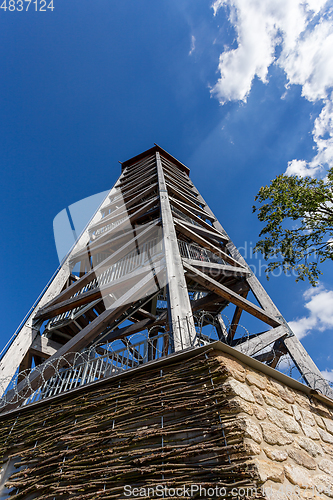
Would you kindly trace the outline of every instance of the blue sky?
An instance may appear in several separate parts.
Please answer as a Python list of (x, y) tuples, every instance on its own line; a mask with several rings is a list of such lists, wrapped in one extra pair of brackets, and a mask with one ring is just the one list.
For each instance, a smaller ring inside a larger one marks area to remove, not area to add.
[[(54, 11), (36, 12), (34, 4), (22, 12), (0, 9), (0, 159), (2, 182), (1, 214), (2, 218), (2, 283), (0, 344), (5, 344), (59, 264), (53, 233), (53, 220), (59, 212), (82, 199), (110, 189), (120, 174), (120, 163), (157, 143), (191, 168), (191, 178), (236, 244), (247, 250), (248, 261), (261, 227), (251, 209), (258, 189), (280, 173), (324, 176), (326, 168), (333, 165), (333, 39), (332, 2), (321, 0), (219, 0), (215, 1), (165, 0), (116, 1), (112, 0), (53, 0)], [(286, 319), (290, 321), (319, 368), (332, 378), (333, 306), (332, 264), (324, 264), (320, 288), (312, 290), (305, 282), (296, 284), (291, 277), (279, 276), (266, 281), (262, 263), (252, 257), (252, 263), (262, 270), (259, 277)]]

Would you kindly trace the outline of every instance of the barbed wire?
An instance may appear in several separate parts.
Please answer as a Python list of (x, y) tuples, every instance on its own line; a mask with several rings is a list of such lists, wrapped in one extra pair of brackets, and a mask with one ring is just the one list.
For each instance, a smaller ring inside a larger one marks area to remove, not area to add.
[[(154, 325), (148, 331), (136, 333), (124, 338), (98, 344), (86, 348), (80, 352), (70, 352), (53, 360), (47, 360), (42, 364), (15, 374), (13, 378), (8, 377), (0, 380), (0, 390), (3, 395), (0, 399), (0, 410), (9, 405), (25, 405), (95, 381), (166, 356), (174, 352), (174, 341), (172, 333), (176, 325)], [(288, 353), (281, 355), (280, 349), (274, 349), (274, 345), (266, 345), (259, 335), (251, 335), (243, 325), (231, 323), (228, 317), (223, 314), (223, 321), (228, 334), (234, 327), (237, 337), (232, 341), (232, 346), (244, 354), (260, 359), (269, 358), (269, 364), (279, 371), (303, 383), (311, 382), (311, 387), (326, 395), (332, 396), (331, 390), (333, 383), (318, 374), (309, 371), (301, 373)], [(194, 315), (196, 336), (191, 338), (191, 347), (206, 345), (219, 339), (216, 317), (207, 312), (202, 312)], [(187, 319), (183, 318), (176, 323), (181, 330), (189, 329)], [(255, 353), (253, 348), (255, 343)]]

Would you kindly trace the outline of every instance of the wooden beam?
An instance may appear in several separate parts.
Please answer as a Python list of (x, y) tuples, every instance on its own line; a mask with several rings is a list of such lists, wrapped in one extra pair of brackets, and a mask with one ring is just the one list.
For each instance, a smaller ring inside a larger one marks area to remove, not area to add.
[[(108, 219), (124, 206), (126, 206), (127, 209), (136, 204), (138, 200), (143, 199), (141, 198), (147, 196), (151, 193), (157, 188), (157, 181), (156, 183), (151, 185), (146, 189), (145, 189), (137, 194), (134, 198), (130, 196), (127, 200), (123, 199), (123, 205), (119, 207), (109, 214), (102, 219), (104, 221), (108, 220)], [(115, 203), (110, 203), (107, 207), (106, 205), (105, 209), (111, 208), (112, 205), (117, 203), (116, 201)], [(101, 220), (100, 223), (101, 225)]]
[(217, 327), (216, 327), (218, 335), (219, 338), (222, 342), (227, 343), (228, 337), (228, 333), (224, 322), (220, 313), (216, 317), (218, 324), (217, 322)]
[(277, 340), (287, 336), (289, 332), (285, 325), (281, 325), (268, 331), (257, 335), (248, 340), (246, 340), (242, 343), (235, 346), (234, 348), (238, 351), (249, 356), (253, 356), (255, 354), (268, 346)]
[(167, 183), (166, 183), (168, 190), (168, 192), (170, 192), (175, 196), (179, 198), (186, 203), (194, 208), (201, 208), (201, 206), (199, 203), (193, 202), (192, 202), (190, 198), (187, 197), (178, 190), (171, 185)]
[(186, 262), (192, 266), (196, 268), (201, 269), (203, 272), (216, 271), (218, 272), (215, 274), (222, 274), (228, 276), (234, 276), (241, 277), (249, 275), (249, 270), (242, 267), (237, 267), (229, 265), (215, 263), (213, 262), (209, 262), (198, 260), (188, 259), (182, 256), (182, 261)]
[(109, 257), (102, 262), (88, 273), (82, 277), (80, 279), (58, 295), (52, 300), (45, 305), (45, 308), (53, 305), (63, 301), (69, 298), (82, 289), (86, 285), (96, 277), (97, 273), (100, 274), (114, 263), (121, 259), (119, 258), (124, 255), (124, 252), (129, 253), (133, 247), (133, 249), (137, 248), (137, 243), (139, 239), (146, 235), (157, 225), (158, 221), (150, 225), (143, 231), (139, 235), (134, 235), (132, 239), (126, 243)]
[(188, 221), (183, 219), (177, 214), (175, 214), (175, 218), (181, 222), (184, 225), (188, 227), (193, 231), (201, 236), (205, 238), (209, 238), (213, 243), (220, 242), (226, 243), (228, 240), (223, 235), (216, 233), (218, 232), (211, 231), (205, 228), (201, 225), (195, 225)]
[(95, 244), (98, 244), (108, 238), (112, 232), (118, 232), (123, 229), (126, 225), (131, 224), (133, 225), (137, 219), (143, 215), (147, 210), (151, 208), (158, 203), (158, 197), (156, 196), (150, 200), (141, 208), (129, 216), (122, 222), (118, 225), (111, 228), (106, 231), (100, 236), (97, 237), (94, 241)]
[(216, 255), (225, 261), (236, 267), (240, 267), (240, 263), (238, 262), (232, 257), (225, 253), (222, 249), (217, 247), (196, 233), (191, 229), (182, 224), (177, 218), (174, 221), (177, 228), (180, 232), (203, 247), (209, 250)]
[(268, 324), (275, 327), (281, 324), (277, 319), (267, 313), (262, 309), (243, 298), (239, 295), (230, 289), (219, 283), (215, 280), (191, 266), (184, 261), (184, 268), (188, 270), (192, 279), (196, 281), (215, 293), (223, 297), (234, 304), (240, 307), (254, 316)]
[[(130, 303), (134, 303), (137, 299), (150, 294), (156, 290), (156, 279), (161, 278), (162, 270), (155, 274), (151, 272), (145, 276), (132, 288), (117, 300), (114, 304), (78, 333), (45, 362), (45, 369), (31, 372), (30, 376), (19, 383), (16, 390), (20, 394), (24, 393), (27, 396), (32, 391), (36, 390), (41, 383), (54, 375), (55, 371), (53, 367), (53, 363), (57, 364), (58, 369), (65, 365), (74, 355), (87, 345), (100, 333), (127, 309)], [(17, 407), (20, 403), (15, 396), (14, 391), (10, 391), (6, 394), (8, 399), (14, 396), (14, 401), (7, 404), (4, 408), (11, 409)], [(64, 357), (67, 355), (67, 362)]]
[(46, 359), (55, 354), (62, 346), (62, 345), (44, 336), (37, 336), (34, 341), (30, 346), (29, 351), (32, 355), (36, 355), (45, 359)]
[(301, 343), (295, 335), (285, 338), (284, 343), (288, 351), (296, 366), (302, 375), (307, 384), (312, 388), (333, 399), (333, 391), (326, 380), (324, 378), (319, 370)]
[(43, 320), (57, 316), (57, 315), (89, 303), (105, 296), (111, 293), (118, 293), (124, 286), (128, 287), (133, 285), (137, 282), (141, 275), (150, 272), (154, 263), (157, 264), (157, 260), (152, 260), (149, 264), (134, 271), (116, 280), (114, 280), (107, 284), (82, 293), (61, 302), (59, 302), (49, 307), (45, 307), (36, 314), (36, 319)]
[(147, 318), (138, 322), (122, 328), (116, 329), (106, 335), (102, 338), (102, 342), (108, 342), (119, 339), (122, 339), (126, 337), (150, 328), (157, 325), (164, 325), (167, 319), (167, 314), (163, 313), (162, 315), (154, 320), (150, 318)]
[(186, 204), (185, 202), (178, 200), (175, 198), (171, 196), (169, 200), (175, 201), (180, 206), (188, 210), (190, 211), (188, 212), (194, 213), (198, 216), (200, 216), (200, 215), (206, 219), (210, 220), (211, 222), (215, 222), (215, 218), (203, 209), (202, 209), (198, 207), (195, 208)]
[[(156, 220), (137, 226), (131, 226), (130, 229), (115, 236), (110, 240), (97, 244), (90, 241), (85, 248), (76, 253), (71, 258), (70, 263), (71, 267), (75, 265), (75, 263), (88, 256), (92, 256), (96, 253), (102, 252), (103, 250), (112, 249), (112, 255), (115, 251), (113, 247), (120, 248), (119, 246), (122, 242), (122, 247), (130, 242), (144, 234), (145, 229), (151, 227), (158, 225), (160, 221)], [(96, 270), (98, 266), (95, 266), (94, 269)], [(125, 243), (122, 241), (125, 240)]]
[(177, 196), (178, 196), (189, 204), (193, 204), (200, 207), (200, 203), (199, 202), (196, 198), (191, 196), (187, 193), (177, 188), (169, 181), (170, 182), (166, 182), (166, 185), (168, 189), (169, 190)]
[[(240, 319), (242, 313), (242, 309), (238, 306), (236, 306), (236, 307), (228, 333), (227, 340), (227, 341), (229, 345), (232, 341), (235, 335)], [(248, 290), (240, 294), (242, 297), (246, 299), (248, 294)]]
[(185, 215), (189, 217), (202, 227), (207, 230), (210, 235), (216, 239), (220, 241), (228, 242), (229, 241), (227, 237), (219, 231), (213, 227), (204, 220), (199, 217), (195, 214), (193, 208), (193, 211), (184, 206), (185, 205), (174, 198), (170, 199), (171, 204), (179, 210)]
[(181, 258), (178, 245), (166, 184), (159, 152), (156, 152), (156, 158), (158, 177), (163, 237), (166, 267), (168, 295), (169, 315), (170, 328), (172, 329), (174, 341), (174, 348), (176, 352), (183, 349), (193, 346), (196, 338), (196, 333), (188, 292)]

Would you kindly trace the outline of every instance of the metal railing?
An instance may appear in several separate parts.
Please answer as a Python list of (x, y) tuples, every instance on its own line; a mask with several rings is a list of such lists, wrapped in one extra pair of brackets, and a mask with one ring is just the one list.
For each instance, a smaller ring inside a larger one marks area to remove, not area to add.
[[(84, 286), (76, 293), (71, 297), (74, 297), (97, 288), (100, 288), (134, 271), (147, 263), (153, 257), (155, 257), (162, 252), (162, 242), (159, 238), (155, 238), (140, 246), (139, 248), (134, 250), (118, 261), (110, 266)], [(88, 306), (81, 306), (79, 307), (62, 313), (51, 319), (46, 326), (47, 329), (53, 328), (66, 321), (74, 319), (80, 310), (83, 315), (83, 309)]]
[(217, 255), (206, 249), (189, 243), (182, 240), (178, 240), (178, 245), (181, 256), (193, 260), (199, 260), (207, 262), (217, 263), (221, 264), (225, 264), (225, 261)]
[[(172, 338), (169, 333), (164, 332), (151, 337), (147, 334), (135, 334), (130, 338), (114, 341), (108, 344), (104, 344), (92, 347), (80, 353), (70, 353), (52, 362), (47, 362), (19, 375), (21, 382), (24, 378), (27, 382), (28, 388), (21, 395), (17, 389), (17, 379), (12, 381), (5, 394), (0, 400), (0, 409), (10, 402), (20, 402), (20, 406), (26, 405), (46, 399), (90, 383), (112, 376), (129, 369), (135, 368), (148, 362), (156, 360), (171, 353), (173, 349)], [(39, 371), (43, 382), (37, 390), (33, 391), (29, 383), (29, 376), (32, 371)], [(46, 380), (43, 374), (52, 367), (54, 375)], [(124, 347), (118, 348), (122, 342)]]
[(123, 217), (114, 222), (107, 224), (106, 225), (101, 227), (96, 230), (91, 232), (91, 237), (94, 236), (95, 238), (111, 229), (118, 226), (119, 225), (128, 218), (128, 215), (127, 215)]

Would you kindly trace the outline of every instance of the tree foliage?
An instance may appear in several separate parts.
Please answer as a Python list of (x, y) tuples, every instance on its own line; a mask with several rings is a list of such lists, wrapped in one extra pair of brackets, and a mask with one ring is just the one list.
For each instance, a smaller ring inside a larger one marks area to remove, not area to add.
[(262, 206), (253, 206), (253, 212), (257, 212), (258, 219), (266, 224), (258, 236), (263, 238), (259, 240), (254, 249), (255, 253), (260, 251), (269, 263), (266, 269), (266, 277), (280, 267), (286, 275), (292, 272), (296, 277), (296, 281), (308, 279), (313, 286), (317, 286), (320, 273), (319, 265), (328, 259), (333, 260), (333, 168), (330, 168), (326, 180), (320, 180), (307, 177), (302, 178), (295, 176), (280, 175), (273, 180), (270, 185), (261, 187), (255, 199)]

